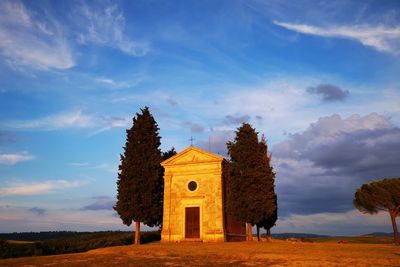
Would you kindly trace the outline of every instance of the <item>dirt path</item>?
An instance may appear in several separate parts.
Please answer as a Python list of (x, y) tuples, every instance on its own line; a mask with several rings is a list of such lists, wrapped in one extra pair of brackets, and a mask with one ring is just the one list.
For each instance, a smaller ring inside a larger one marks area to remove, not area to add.
[(139, 246), (125, 246), (106, 248), (94, 250), (84, 253), (53, 256), (34, 257), (0, 260), (0, 266), (121, 266), (228, 266), (350, 266), (400, 266), (400, 248), (392, 245), (362, 244), (314, 243), (308, 243), (281, 241), (268, 242), (214, 243), (192, 243), (166, 244), (156, 243)]

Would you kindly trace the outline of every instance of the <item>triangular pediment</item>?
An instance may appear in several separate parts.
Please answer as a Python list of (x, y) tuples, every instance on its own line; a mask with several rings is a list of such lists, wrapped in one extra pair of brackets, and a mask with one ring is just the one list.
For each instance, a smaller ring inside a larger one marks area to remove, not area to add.
[(169, 166), (186, 164), (195, 163), (218, 162), (219, 162), (223, 161), (223, 157), (219, 156), (192, 146), (191, 146), (186, 149), (182, 151), (174, 156), (166, 160), (161, 163), (162, 166)]

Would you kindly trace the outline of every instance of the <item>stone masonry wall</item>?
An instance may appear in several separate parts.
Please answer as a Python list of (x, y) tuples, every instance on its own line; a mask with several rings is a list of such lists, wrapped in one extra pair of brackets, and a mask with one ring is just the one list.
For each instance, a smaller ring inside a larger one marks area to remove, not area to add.
[[(221, 162), (212, 161), (214, 162), (189, 162), (172, 166), (165, 166), (164, 187), (164, 212), (162, 236), (162, 241), (171, 242), (181, 241), (185, 240), (185, 207), (200, 207), (200, 238), (203, 242), (214, 241), (224, 241), (222, 190), (221, 167)], [(191, 180), (197, 182), (197, 187), (195, 191), (190, 191), (187, 186)]]

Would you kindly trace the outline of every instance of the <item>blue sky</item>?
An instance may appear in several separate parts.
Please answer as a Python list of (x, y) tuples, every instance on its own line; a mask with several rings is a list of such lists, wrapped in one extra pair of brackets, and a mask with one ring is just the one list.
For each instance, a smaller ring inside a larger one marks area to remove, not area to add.
[(194, 136), (196, 146), (207, 150), (210, 139), (212, 153), (226, 154), (225, 142), (233, 139), (235, 129), (243, 122), (249, 122), (261, 133), (266, 135), (277, 175), (276, 183), (280, 217), (274, 232), (307, 232), (329, 234), (361, 234), (376, 231), (392, 231), (387, 213), (374, 216), (361, 214), (353, 208), (351, 202), (354, 192), (361, 184), (378, 178), (400, 176), (400, 3), (396, 1), (256, 1), (0, 1), (0, 232), (54, 230), (90, 230), (127, 229), (111, 209), (115, 200), (117, 169), (125, 138), (125, 129), (130, 127), (132, 118), (141, 107), (148, 106), (159, 124), (163, 151), (173, 147), (180, 151), (190, 144), (189, 137)]

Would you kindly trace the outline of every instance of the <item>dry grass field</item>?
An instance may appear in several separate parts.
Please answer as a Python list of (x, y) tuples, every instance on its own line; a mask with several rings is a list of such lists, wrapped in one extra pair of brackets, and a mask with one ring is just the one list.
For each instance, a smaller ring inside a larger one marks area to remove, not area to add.
[(131, 245), (98, 249), (82, 253), (52, 256), (32, 257), (0, 260), (0, 266), (148, 266), (258, 266), (400, 266), (400, 247), (388, 244), (339, 244), (335, 242), (313, 243), (274, 240), (270, 242), (207, 243), (188, 243), (170, 244), (154, 243), (137, 246)]

